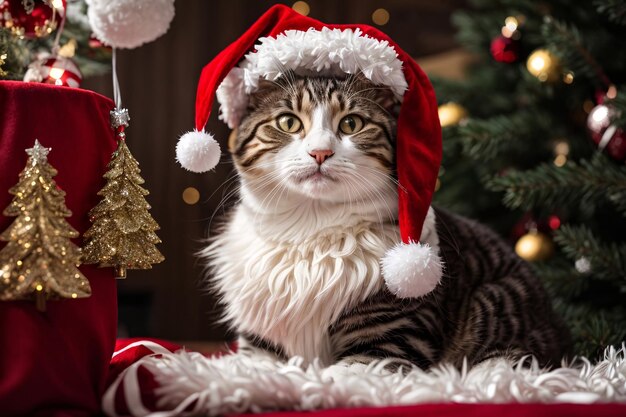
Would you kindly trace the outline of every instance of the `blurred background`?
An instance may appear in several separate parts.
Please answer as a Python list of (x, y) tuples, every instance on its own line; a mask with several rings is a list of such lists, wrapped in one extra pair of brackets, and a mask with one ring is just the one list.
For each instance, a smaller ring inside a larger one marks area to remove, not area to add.
[[(184, 171), (175, 162), (174, 149), (178, 137), (193, 127), (196, 86), (202, 68), (218, 53), (242, 34), (274, 1), (216, 0), (179, 0), (175, 2), (176, 14), (168, 33), (154, 42), (133, 50), (120, 50), (118, 57), (118, 73), (125, 107), (130, 110), (131, 124), (128, 130), (128, 146), (141, 164), (142, 174), (151, 193), (147, 200), (153, 207), (151, 212), (162, 228), (158, 233), (163, 242), (159, 247), (166, 260), (147, 271), (129, 271), (129, 279), (118, 282), (119, 296), (120, 336), (152, 336), (184, 341), (199, 340), (223, 340), (229, 337), (225, 328), (214, 323), (219, 315), (219, 306), (203, 285), (204, 270), (194, 254), (202, 247), (210, 226), (215, 224), (228, 208), (221, 200), (235, 184), (225, 185), (233, 173), (229, 157), (225, 153), (228, 130), (225, 124), (217, 120), (217, 106), (213, 111), (207, 130), (215, 133), (223, 148), (222, 161), (216, 171), (208, 174), (195, 174)], [(450, 20), (451, 12), (465, 4), (462, 0), (419, 1), (413, 0), (351, 0), (347, 1), (323, 0), (310, 0), (285, 3), (314, 18), (330, 23), (364, 23), (379, 27), (389, 35), (406, 51), (429, 67), (452, 76), (460, 75), (464, 54), (458, 53)], [(86, 80), (82, 86), (112, 97), (110, 74)]]

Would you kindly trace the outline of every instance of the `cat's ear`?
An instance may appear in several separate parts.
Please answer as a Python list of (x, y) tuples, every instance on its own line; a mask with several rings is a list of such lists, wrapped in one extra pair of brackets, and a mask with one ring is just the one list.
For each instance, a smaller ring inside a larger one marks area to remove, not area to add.
[(275, 92), (281, 89), (281, 85), (274, 81), (272, 81), (261, 78), (258, 82), (258, 87), (254, 92), (250, 94), (249, 99), (249, 107), (252, 109), (256, 109), (260, 107), (263, 103), (267, 103), (269, 99), (273, 94)]

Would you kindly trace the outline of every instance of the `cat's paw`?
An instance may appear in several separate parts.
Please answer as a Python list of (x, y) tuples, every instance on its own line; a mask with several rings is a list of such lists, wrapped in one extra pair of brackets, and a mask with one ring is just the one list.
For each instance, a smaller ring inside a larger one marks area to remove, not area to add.
[(379, 376), (390, 375), (398, 371), (398, 367), (396, 363), (389, 359), (381, 360), (369, 358), (366, 360), (359, 360), (352, 358), (346, 358), (324, 369), (322, 373), (324, 377), (332, 378), (333, 380), (349, 378), (355, 376), (360, 377), (364, 375), (375, 375)]
[(255, 360), (266, 362), (283, 362), (275, 353), (258, 347), (251, 344), (246, 338), (240, 337), (238, 340), (237, 354), (243, 357), (249, 358)]
[(351, 377), (363, 375), (367, 373), (368, 364), (362, 363), (345, 363), (341, 362), (330, 366), (326, 368), (322, 371), (322, 375), (323, 379), (329, 379), (334, 381)]

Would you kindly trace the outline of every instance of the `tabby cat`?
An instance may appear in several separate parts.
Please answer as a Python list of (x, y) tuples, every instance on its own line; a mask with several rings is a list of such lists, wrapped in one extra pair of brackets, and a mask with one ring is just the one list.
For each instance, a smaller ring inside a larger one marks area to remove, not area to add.
[(393, 93), (356, 74), (342, 78), (304, 77), (289, 73), (275, 82), (261, 81), (258, 91), (251, 96), (248, 112), (229, 145), (240, 181), (240, 200), (227, 222), (203, 253), (214, 270), (213, 284), (225, 306), (225, 319), (239, 332), (241, 352), (271, 354), (283, 359), (297, 355), (309, 363), (317, 357), (323, 365), (367, 363), (375, 359), (388, 358), (425, 368), (442, 361), (460, 366), (466, 356), (471, 364), (494, 356), (534, 354), (542, 364), (557, 364), (567, 348), (569, 335), (553, 312), (541, 282), (498, 236), (484, 226), (441, 209), (430, 208), (420, 241), (438, 247), (446, 270), (436, 290), (420, 299), (400, 299), (387, 291), (378, 262), (388, 249), (400, 242), (397, 219), (397, 182), (394, 176), (394, 133), (396, 120)]

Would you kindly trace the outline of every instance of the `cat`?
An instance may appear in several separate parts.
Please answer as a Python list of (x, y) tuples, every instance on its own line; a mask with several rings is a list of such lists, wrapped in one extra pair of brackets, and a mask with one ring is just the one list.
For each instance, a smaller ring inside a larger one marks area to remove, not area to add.
[(202, 252), (213, 269), (212, 285), (225, 307), (224, 318), (239, 334), (239, 350), (246, 354), (268, 355), (281, 360), (300, 355), (307, 364), (317, 359), (323, 366), (363, 364), (382, 358), (426, 368), (443, 361), (460, 367), (465, 359), (472, 365), (500, 355), (518, 358), (531, 353), (544, 365), (557, 364), (568, 348), (568, 332), (553, 311), (540, 281), (502, 239), (483, 225), (438, 208), (429, 208), (420, 241), (438, 248), (445, 266), (443, 279), (433, 292), (421, 298), (401, 299), (390, 293), (384, 285), (379, 261), (387, 250), (400, 242), (397, 218), (397, 181), (394, 177), (394, 146), (397, 106), (390, 89), (375, 85), (360, 74), (337, 77), (298, 76), (290, 71), (274, 82), (261, 80), (257, 91), (251, 95), (248, 110), (229, 146), (240, 182), (239, 201), (222, 228)]

